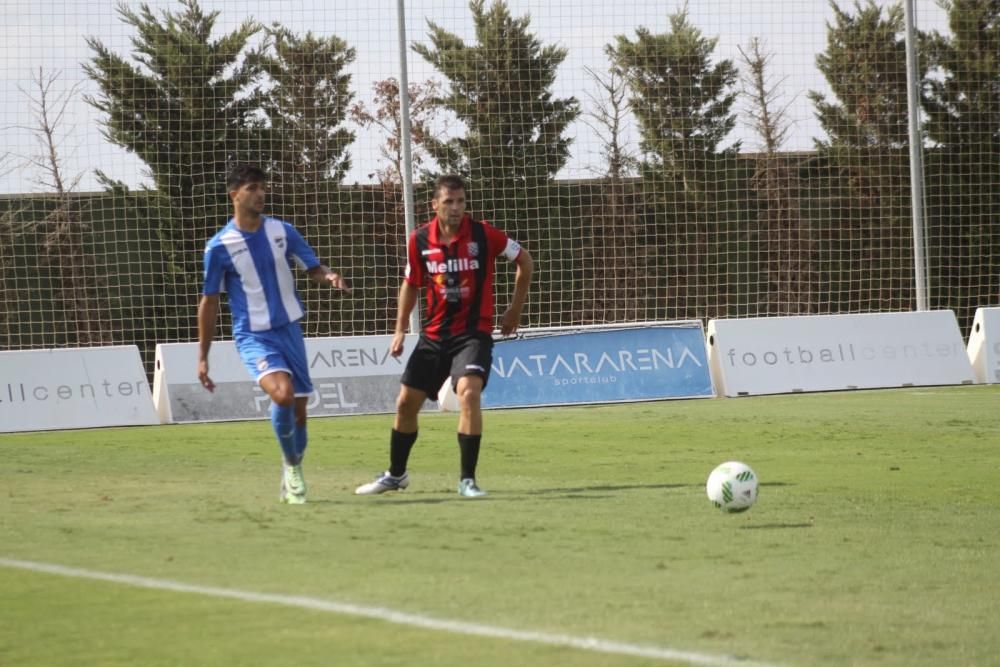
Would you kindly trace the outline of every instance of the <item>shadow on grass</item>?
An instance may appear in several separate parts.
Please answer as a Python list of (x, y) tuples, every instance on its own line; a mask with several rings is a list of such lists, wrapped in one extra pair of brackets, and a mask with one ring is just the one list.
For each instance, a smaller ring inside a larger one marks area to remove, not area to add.
[[(509, 491), (502, 489), (482, 498), (459, 498), (454, 492), (447, 489), (429, 489), (422, 491), (391, 491), (384, 494), (385, 498), (379, 500), (371, 499), (372, 506), (413, 505), (438, 505), (442, 503), (460, 502), (469, 503), (498, 502), (519, 502), (544, 495), (551, 500), (571, 500), (607, 498), (609, 494), (619, 491), (679, 489), (699, 489), (705, 486), (701, 484), (599, 484), (592, 486), (570, 486), (528, 491)], [(812, 524), (773, 524), (768, 526), (749, 526), (749, 528), (806, 528)], [(775, 487), (796, 485), (786, 482), (766, 482), (760, 486)], [(310, 500), (310, 504), (334, 503), (334, 500), (318, 500), (314, 503)]]
[[(465, 499), (457, 497), (453, 491), (430, 489), (416, 492), (412, 491), (392, 492), (386, 493), (387, 499), (373, 502), (381, 505), (418, 504), (428, 505), (455, 502), (475, 503), (488, 502), (518, 502), (542, 496), (552, 500), (579, 499), (603, 499), (613, 492), (636, 490), (662, 490), (692, 488), (703, 488), (702, 484), (625, 484), (621, 485), (601, 485), (545, 488), (526, 491), (514, 491), (500, 490), (480, 499)], [(761, 485), (771, 487), (794, 486), (784, 482), (771, 482)], [(776, 528), (806, 527), (811, 524), (801, 525), (773, 525), (768, 527)], [(768, 526), (757, 526), (754, 528), (762, 528)]]
[(634, 485), (599, 485), (584, 487), (567, 487), (543, 489), (539, 489), (524, 493), (519, 495), (554, 494), (575, 494), (591, 492), (610, 492), (643, 489), (674, 489), (694, 486), (695, 485), (677, 484), (636, 484)]
[(810, 528), (814, 525), (810, 523), (773, 523), (771, 524), (749, 525), (739, 527), (740, 530), (764, 530), (787, 529), (795, 529)]
[[(416, 493), (410, 492), (388, 492), (384, 494), (385, 498), (357, 498), (357, 502), (369, 502), (373, 507), (378, 506), (390, 507), (396, 505), (433, 505), (460, 501), (471, 502), (482, 502), (492, 500), (492, 496), (472, 500), (460, 498), (454, 492), (438, 491), (430, 490)], [(422, 495), (433, 497), (420, 497)]]
[(599, 485), (587, 487), (571, 487), (540, 489), (528, 491), (498, 491), (483, 498), (473, 499), (459, 498), (454, 492), (430, 490), (418, 492), (425, 495), (433, 495), (433, 497), (414, 497), (414, 493), (407, 491), (398, 493), (390, 500), (382, 501), (383, 505), (414, 504), (436, 504), (454, 502), (474, 503), (491, 502), (520, 502), (541, 496), (549, 500), (580, 499), (603, 499), (613, 492), (638, 489), (675, 489), (693, 485), (671, 484), (643, 484), (639, 485)]

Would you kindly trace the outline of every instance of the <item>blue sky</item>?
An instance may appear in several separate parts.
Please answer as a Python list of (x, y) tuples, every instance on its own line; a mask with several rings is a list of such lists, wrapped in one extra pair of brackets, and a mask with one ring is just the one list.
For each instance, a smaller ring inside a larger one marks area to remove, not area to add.
[[(78, 190), (96, 189), (92, 169), (99, 168), (133, 185), (145, 183), (141, 162), (101, 138), (99, 114), (81, 100), (83, 94), (96, 92), (80, 66), (91, 55), (84, 36), (94, 36), (121, 54), (129, 52), (131, 33), (118, 17), (111, 0), (4, 0), (0, 16), (0, 194), (45, 190), (37, 181), (44, 175), (24, 161), (38, 152), (29, 94), (38, 96), (35, 82), (40, 67), (46, 76), (59, 75), (51, 90), (52, 98), (75, 91), (57, 128), (59, 154), (67, 177), (79, 177)], [(808, 149), (819, 132), (806, 91), (827, 89), (815, 66), (815, 55), (825, 48), (826, 22), (832, 15), (827, 2), (816, 0), (693, 0), (688, 3), (689, 19), (708, 37), (718, 37), (717, 58), (739, 59), (738, 46), (745, 46), (751, 37), (760, 36), (772, 58), (770, 77), (792, 126), (785, 148)], [(679, 0), (508, 0), (514, 16), (531, 15), (531, 30), (544, 44), (555, 43), (569, 50), (554, 90), (558, 97), (577, 96), (585, 112), (594, 110), (593, 98), (600, 93), (587, 68), (604, 74), (607, 64), (603, 49), (618, 34), (634, 37), (637, 25), (660, 33), (668, 28), (668, 16), (683, 5)], [(340, 0), (203, 0), (200, 5), (207, 11), (218, 10), (217, 34), (231, 30), (248, 16), (264, 23), (279, 22), (296, 32), (338, 35), (357, 49), (358, 57), (352, 68), (355, 92), (361, 101), (370, 101), (372, 82), (398, 75), (397, 0), (368, 0), (364, 3)], [(472, 42), (472, 19), (466, 0), (406, 0), (407, 43), (426, 42), (428, 19)], [(561, 177), (592, 177), (600, 166), (600, 142), (584, 117), (570, 128), (573, 156)], [(352, 149), (354, 167), (347, 182), (366, 182), (370, 173), (384, 165), (378, 155), (379, 136), (352, 126), (359, 136)], [(933, 0), (916, 0), (917, 23), (922, 29), (944, 29), (943, 14)], [(440, 77), (412, 51), (408, 57), (410, 83)], [(741, 139), (748, 150), (758, 144), (743, 113), (731, 139)], [(178, 1), (152, 0), (148, 3), (156, 12), (181, 10)], [(633, 127), (627, 138), (636, 139)]]

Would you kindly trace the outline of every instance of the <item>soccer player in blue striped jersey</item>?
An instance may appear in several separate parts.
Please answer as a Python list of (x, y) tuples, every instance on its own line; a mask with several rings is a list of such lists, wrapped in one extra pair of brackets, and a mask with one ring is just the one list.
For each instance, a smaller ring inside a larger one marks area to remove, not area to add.
[(238, 166), (229, 176), (228, 189), (234, 210), (233, 218), (206, 244), (204, 260), (204, 289), (198, 308), (199, 351), (198, 376), (202, 385), (210, 392), (216, 388), (209, 375), (209, 352), (216, 329), (221, 291), (226, 291), (232, 318), (233, 338), (244, 365), (271, 399), (271, 419), (284, 459), (280, 500), (292, 504), (303, 504), (306, 499), (306, 486), (302, 469), (302, 462), (307, 444), (307, 404), (313, 389), (299, 320), (304, 316), (304, 308), (295, 287), (292, 264), (302, 268), (313, 281), (347, 292), (352, 290), (342, 276), (320, 263), (314, 251), (293, 226), (287, 222), (264, 215), (267, 189), (265, 172), (253, 166)]

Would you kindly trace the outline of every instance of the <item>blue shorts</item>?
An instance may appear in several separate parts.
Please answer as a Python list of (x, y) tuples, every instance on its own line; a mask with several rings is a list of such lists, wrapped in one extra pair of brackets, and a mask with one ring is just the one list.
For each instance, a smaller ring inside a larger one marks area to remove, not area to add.
[(303, 334), (299, 324), (297, 320), (280, 328), (267, 331), (234, 334), (234, 341), (244, 365), (250, 374), (259, 383), (261, 378), (271, 373), (281, 371), (289, 373), (292, 378), (294, 393), (296, 397), (310, 396), (313, 392)]

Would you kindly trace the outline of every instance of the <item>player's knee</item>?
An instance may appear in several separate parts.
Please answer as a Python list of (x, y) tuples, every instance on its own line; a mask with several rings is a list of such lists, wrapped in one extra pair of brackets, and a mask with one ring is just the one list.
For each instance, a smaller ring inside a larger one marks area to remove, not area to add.
[(459, 382), (456, 393), (460, 406), (465, 407), (474, 408), (479, 406), (481, 401), (482, 387), (482, 383), (477, 376), (477, 381), (465, 381), (466, 378)]
[(274, 403), (282, 407), (290, 407), (294, 405), (295, 400), (294, 391), (290, 385), (288, 386), (279, 386), (273, 389), (270, 395), (271, 398)]
[(411, 417), (417, 415), (426, 397), (427, 396), (404, 387), (397, 398), (396, 405), (397, 414), (404, 416)]

